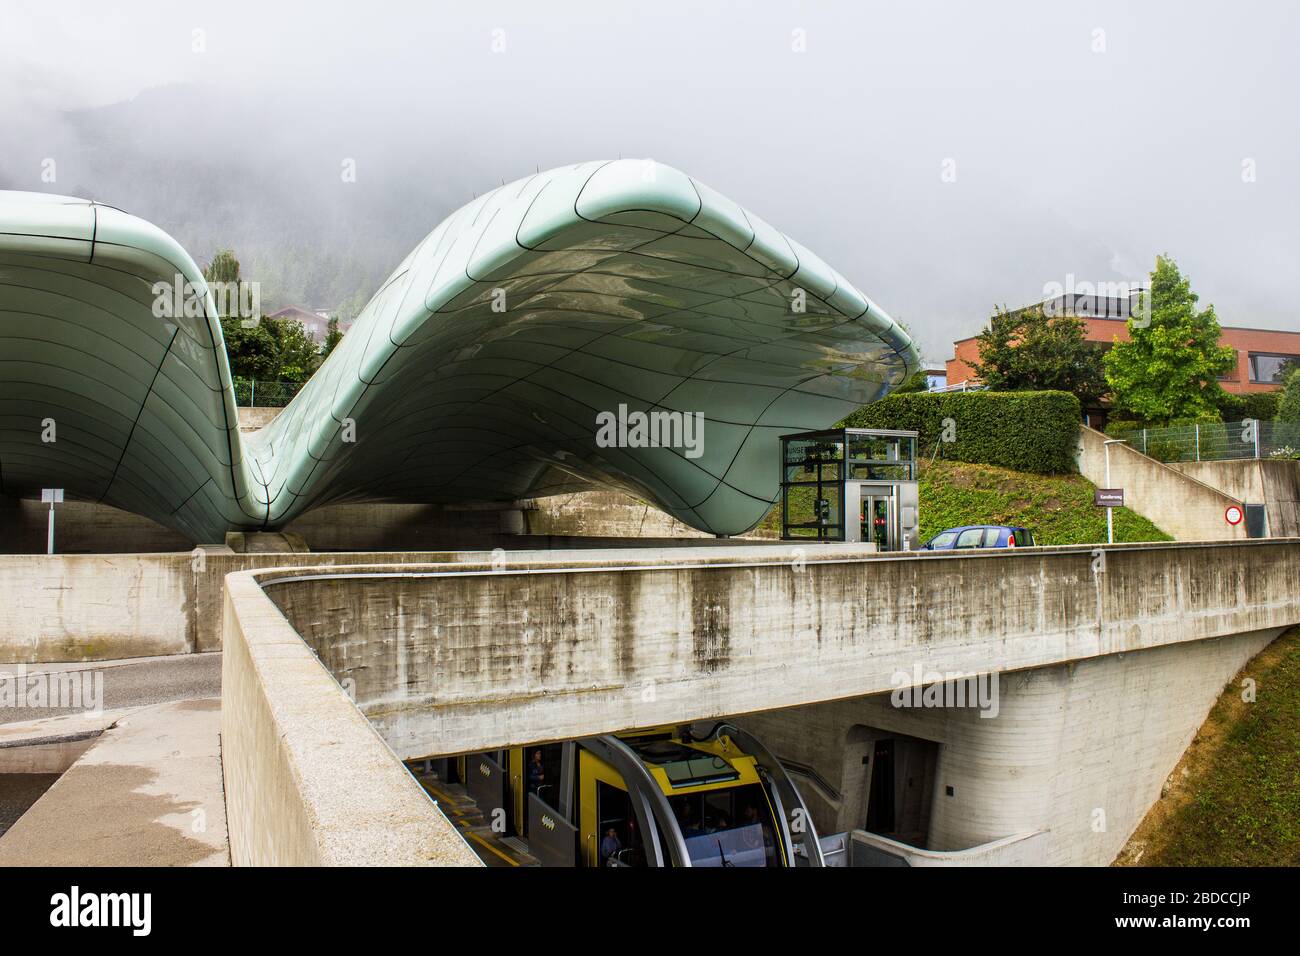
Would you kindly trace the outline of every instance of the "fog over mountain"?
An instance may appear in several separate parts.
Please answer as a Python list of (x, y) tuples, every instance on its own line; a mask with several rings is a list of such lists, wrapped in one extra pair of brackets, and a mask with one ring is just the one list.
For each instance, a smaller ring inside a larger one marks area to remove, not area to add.
[[(1300, 13), (1286, 4), (1106, 3), (1060, 11), (1043, 4), (801, 2), (353, 4), (137, 3), (128, 28), (100, 3), (7, 3), (0, 38), (0, 186), (92, 197), (149, 219), (172, 233), (201, 263), (219, 248), (232, 246), (269, 304), (334, 307), (364, 299), (425, 233), (472, 196), (537, 169), (590, 159), (645, 155), (678, 167), (753, 210), (818, 253), (914, 331), (929, 361), (949, 357), (952, 339), (975, 333), (995, 303), (1023, 304), (1040, 297), (1047, 282), (1141, 280), (1158, 252), (1172, 254), (1224, 324), (1300, 329), (1292, 288), (1300, 246), (1300, 132), (1294, 120), (1300, 73), (1295, 54)], [(355, 183), (340, 174), (354, 160)]]

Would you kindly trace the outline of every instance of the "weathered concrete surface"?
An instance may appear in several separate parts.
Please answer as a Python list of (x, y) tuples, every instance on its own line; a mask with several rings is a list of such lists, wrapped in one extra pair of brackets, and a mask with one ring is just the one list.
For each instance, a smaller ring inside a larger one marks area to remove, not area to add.
[[(224, 546), (212, 545), (181, 553), (125, 555), (0, 555), (0, 663), (29, 662), (91, 661), (215, 651), (221, 648), (221, 615), (224, 576), (234, 571), (311, 564), (315, 566), (366, 564), (421, 564), (491, 560), (492, 551), (370, 552), (281, 553), (236, 553)], [(499, 534), (498, 538), (523, 559), (536, 552), (517, 549), (571, 547), (581, 539)], [(609, 548), (619, 544), (655, 545), (654, 539), (600, 539), (598, 546)], [(671, 542), (693, 546), (724, 546), (729, 542), (706, 538)]]
[(265, 406), (239, 406), (237, 410), (239, 427), (241, 432), (254, 432), (268, 425), (283, 411), (283, 407)]
[(220, 700), (211, 699), (174, 702), (136, 710), (107, 730), (0, 839), (0, 866), (133, 866), (228, 865), (228, 857), (219, 742)]
[(904, 865), (912, 867), (987, 866), (1044, 866), (1048, 833), (1041, 831), (1016, 835), (967, 849), (956, 851), (939, 851), (916, 848), (865, 830), (855, 830), (846, 835), (852, 845), (845, 847), (849, 853), (860, 858), (856, 865)]
[(478, 858), (258, 587), (247, 575), (230, 577), (225, 616), (222, 731), (225, 785), (233, 862), (237, 865), (478, 865)]
[[(341, 503), (316, 508), (287, 525), (282, 531), (299, 535), (313, 552), (488, 550), (521, 546), (512, 539), (520, 535), (601, 538), (680, 538), (698, 541), (710, 538), (644, 503), (616, 492), (595, 491), (480, 507), (468, 506), (451, 507), (384, 503)], [(69, 501), (57, 507), (55, 551), (59, 554), (139, 554), (189, 551), (194, 545), (188, 539), (146, 518), (93, 502)], [(0, 496), (0, 553), (45, 555), (48, 505)], [(745, 538), (774, 538), (774, 532), (755, 532)]]
[(1104, 572), (1089, 547), (1065, 547), (967, 553), (916, 553), (849, 559), (842, 547), (805, 547), (798, 559), (774, 560), (772, 550), (677, 551), (634, 557), (572, 553), (515, 566), (465, 565), (424, 569), (370, 569), (370, 576), (262, 574), (265, 589), (337, 679), (350, 682), (359, 705), (401, 757), (412, 758), (780, 708), (883, 692), (895, 686), (897, 672), (1017, 670), (1292, 625), (1300, 621), (1300, 541), (1134, 544), (1106, 549)]
[[(1244, 522), (1236, 526), (1229, 525), (1224, 519), (1225, 508), (1243, 502), (1143, 454), (1125, 444), (1110, 445), (1111, 476), (1109, 487), (1125, 489), (1125, 506), (1149, 519), (1168, 534), (1181, 541), (1244, 540), (1247, 536)], [(1105, 434), (1081, 425), (1077, 460), (1080, 473), (1097, 487), (1106, 487)]]
[(1160, 793), (1162, 786), (1228, 681), (1280, 632), (1272, 629), (1160, 647), (1001, 675), (997, 717), (982, 717), (975, 708), (900, 708), (886, 695), (812, 705), (776, 714), (753, 714), (739, 720), (779, 757), (812, 767), (846, 796), (835, 808), (809, 787), (803, 791), (819, 833), (861, 827), (866, 817), (866, 781), (856, 742), (904, 736), (939, 743), (926, 848), (947, 853), (982, 845), (1014, 833), (1045, 831), (1040, 863), (1052, 865), (1109, 865)]
[[(522, 509), (526, 534), (581, 537), (712, 539), (710, 535), (692, 528), (653, 506), (614, 491), (593, 491), (582, 493), (547, 497), (524, 502)], [(731, 540), (780, 537), (775, 531), (757, 531)]]
[[(90, 661), (179, 654), (219, 650), (223, 576), (235, 570), (302, 564), (304, 555), (289, 553), (236, 554), (220, 547), (172, 554), (108, 555), (0, 555), (0, 662)], [(328, 553), (311, 555), (312, 563), (324, 566), (369, 559), (395, 563), (448, 560), (448, 554), (427, 553), (391, 554)]]
[(1264, 504), (1267, 510), (1269, 535), (1277, 537), (1300, 537), (1300, 460), (1241, 459), (1236, 460), (1170, 463), (1170, 467), (1203, 483), (1216, 488), (1233, 498), (1246, 502)]
[[(57, 506), (55, 526), (55, 550), (62, 554), (184, 551), (192, 545), (183, 536), (146, 518), (108, 506), (85, 501), (67, 501)], [(47, 548), (48, 518), (49, 505), (36, 500), (21, 499), (0, 495), (0, 553), (44, 555)]]
[(0, 774), (31, 773), (43, 774), (64, 772), (108, 729), (120, 719), (134, 712), (135, 708), (121, 708), (96, 712), (85, 712), (0, 724)]

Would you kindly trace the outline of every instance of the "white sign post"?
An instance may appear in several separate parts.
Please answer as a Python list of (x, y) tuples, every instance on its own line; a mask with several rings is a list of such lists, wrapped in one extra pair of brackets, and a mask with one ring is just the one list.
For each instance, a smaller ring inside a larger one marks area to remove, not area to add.
[(54, 505), (64, 501), (64, 490), (47, 488), (42, 490), (41, 502), (50, 504), (48, 519), (47, 554), (54, 554)]
[[(1108, 490), (1111, 485), (1110, 450), (1110, 445), (1115, 444), (1125, 443), (1126, 440), (1109, 439), (1104, 441), (1105, 467), (1105, 479)], [(1106, 506), (1107, 526), (1107, 537), (1108, 543), (1113, 543), (1113, 507)]]

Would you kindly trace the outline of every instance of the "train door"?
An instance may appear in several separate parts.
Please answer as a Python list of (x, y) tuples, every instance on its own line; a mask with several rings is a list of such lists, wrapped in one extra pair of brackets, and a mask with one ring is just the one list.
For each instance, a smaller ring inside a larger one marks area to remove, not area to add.
[(524, 783), (525, 765), (524, 750), (520, 746), (508, 750), (508, 769), (510, 796), (510, 827), (515, 833), (522, 834), (524, 830), (525, 810), (525, 787)]
[(504, 835), (509, 823), (509, 815), (511, 806), (509, 781), (506, 766), (508, 759), (506, 752), (498, 750), (467, 755), (464, 759), (465, 787), (470, 797), (474, 800), (488, 825), (496, 832)]
[(579, 815), (580, 857), (585, 865), (594, 867), (615, 866), (646, 866), (646, 859), (634, 809), (624, 781), (620, 775), (592, 753), (579, 750)]
[(529, 815), (527, 804), (528, 794), (533, 794), (553, 809), (561, 809), (560, 790), (564, 743), (547, 744), (514, 749), (511, 759), (511, 774), (514, 802), (514, 824), (517, 832), (527, 836)]

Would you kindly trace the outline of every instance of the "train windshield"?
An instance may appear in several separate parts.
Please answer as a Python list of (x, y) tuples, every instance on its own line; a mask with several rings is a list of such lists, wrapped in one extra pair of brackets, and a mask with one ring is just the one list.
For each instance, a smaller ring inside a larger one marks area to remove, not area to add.
[(750, 785), (673, 797), (670, 802), (679, 824), (693, 867), (772, 867), (781, 865), (776, 834), (765, 793), (759, 785)]
[(668, 740), (629, 741), (632, 747), (645, 762), (662, 769), (673, 787), (677, 788), (736, 779), (740, 775), (727, 761), (718, 756)]

